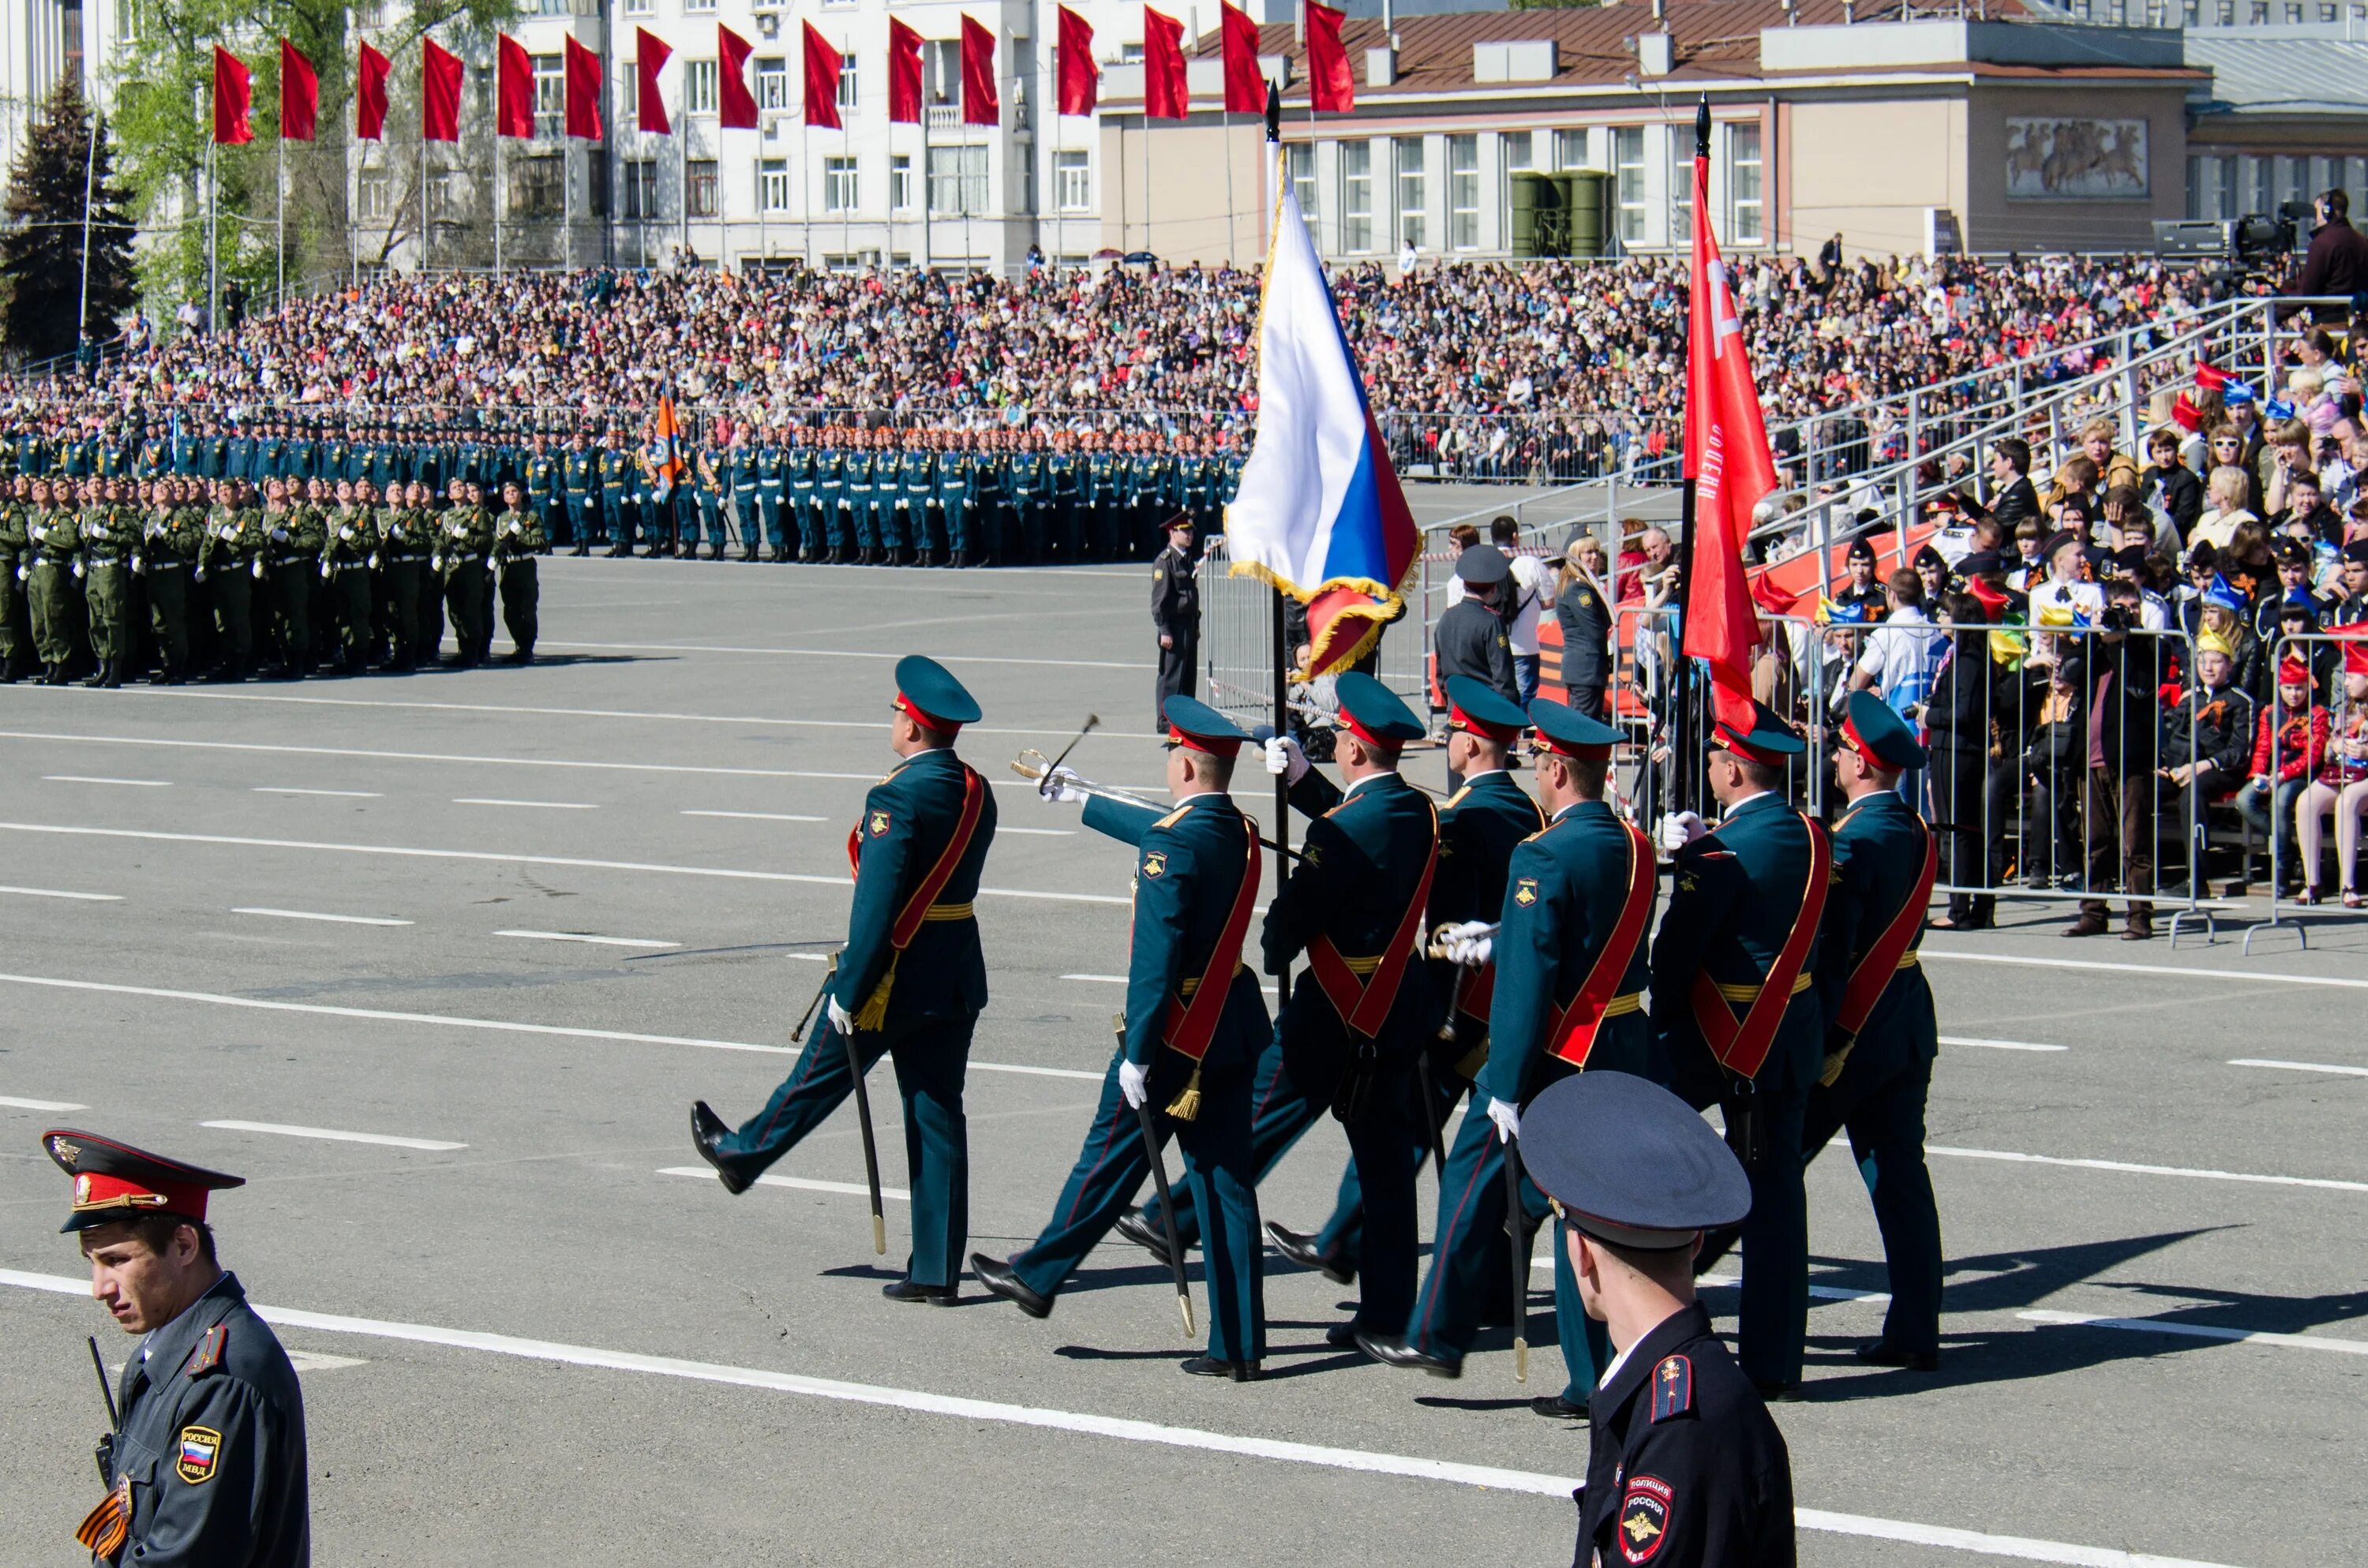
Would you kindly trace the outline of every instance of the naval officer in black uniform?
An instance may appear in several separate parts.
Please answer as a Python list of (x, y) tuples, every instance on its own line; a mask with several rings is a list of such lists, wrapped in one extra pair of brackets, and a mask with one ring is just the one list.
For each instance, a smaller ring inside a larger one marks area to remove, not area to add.
[(1193, 551), (1194, 526), (1189, 515), (1178, 512), (1166, 523), (1167, 546), (1154, 561), (1151, 609), (1159, 648), (1155, 696), (1155, 730), (1163, 733), (1167, 729), (1167, 704), (1171, 696), (1192, 697), (1201, 626), (1201, 608)]

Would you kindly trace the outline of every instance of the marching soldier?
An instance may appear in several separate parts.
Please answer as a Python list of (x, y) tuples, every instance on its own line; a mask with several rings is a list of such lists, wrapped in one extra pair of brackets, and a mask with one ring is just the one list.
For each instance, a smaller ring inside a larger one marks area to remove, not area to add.
[(1651, 1013), (1663, 1063), (1679, 1093), (1698, 1107), (1721, 1103), (1728, 1135), (1751, 1181), (1751, 1210), (1740, 1234), (1747, 1253), (1737, 1339), (1740, 1363), (1765, 1396), (1799, 1398), (1807, 1301), (1807, 1242), (1802, 1139), (1805, 1103), (1823, 1067), (1827, 1034), (1821, 1000), (1814, 987), (1818, 930), (1830, 883), (1831, 847), (1824, 826), (1789, 806), (1782, 794), (1787, 764), (1804, 750), (1799, 735), (1767, 706), (1755, 702), (1714, 719), (1705, 774), (1724, 814), (1716, 830), (1705, 833), (1698, 821), (1674, 817), (1664, 828), (1664, 842), (1676, 845), (1673, 895), (1651, 951)]
[(253, 585), (260, 565), (261, 531), (253, 515), (240, 504), (239, 482), (226, 478), (212, 483), (212, 502), (191, 575), (193, 587), (203, 587), (205, 611), (213, 618), (216, 663), (208, 678), (220, 681), (242, 682), (252, 668), (254, 638)]
[(847, 937), (825, 987), (826, 1020), (764, 1109), (734, 1131), (701, 1100), (691, 1110), (692, 1142), (731, 1193), (739, 1193), (818, 1125), (852, 1092), (851, 1055), (865, 1073), (885, 1053), (893, 1057), (903, 1106), (913, 1228), (906, 1274), (882, 1290), (889, 1301), (954, 1305), (967, 1233), (967, 1134), (962, 1088), (975, 1020), (987, 1001), (985, 971), (972, 904), (995, 833), (996, 812), (988, 783), (952, 751), (956, 735), (982, 711), (962, 684), (931, 659), (911, 654), (898, 662), (890, 744), (900, 761), (870, 792), (848, 846), (856, 886)]
[(78, 586), (80, 525), (78, 517), (63, 494), (64, 482), (36, 478), (31, 489), (31, 506), (26, 523), (29, 569), (25, 579), (36, 653), (42, 665), (44, 685), (63, 686), (75, 661), (80, 604)]
[(266, 480), (262, 524), (268, 541), (264, 554), (279, 663), (271, 673), (282, 678), (305, 679), (311, 669), (311, 597), (324, 532), (311, 507), (290, 502), (287, 483), (275, 476)]
[(321, 572), (329, 587), (328, 600), (341, 673), (350, 676), (364, 673), (372, 639), (370, 564), (379, 545), (378, 527), (370, 509), (358, 502), (353, 484), (339, 480), (335, 490), (336, 506), (324, 521)]
[(1593, 1070), (1552, 1084), (1524, 1111), (1519, 1142), (1524, 1166), (1553, 1205), (1558, 1271), (1571, 1275), (1583, 1308), (1619, 1355), (1589, 1402), (1590, 1440), (1585, 1483), (1575, 1494), (1581, 1517), (1573, 1564), (1650, 1563), (1669, 1568), (1790, 1568), (1796, 1562), (1792, 1474), (1784, 1438), (1695, 1297), (1693, 1259), (1705, 1228), (1735, 1222), (1750, 1202), (1750, 1184), (1713, 1131), (1676, 1096), (1637, 1075)]
[(848, 455), (842, 449), (836, 426), (825, 429), (823, 444), (815, 455), (814, 471), (817, 516), (816, 537), (818, 543), (826, 541), (826, 552), (820, 557), (825, 563), (837, 564), (850, 560), (849, 524), (844, 510)]
[(608, 544), (607, 555), (613, 558), (632, 556), (634, 533), (631, 498), (637, 474), (637, 454), (619, 447), (617, 431), (613, 428), (603, 434), (598, 458), (600, 501), (601, 536)]
[(191, 649), (190, 601), (194, 586), (191, 578), (204, 537), (202, 519), (181, 501), (182, 482), (167, 480), (157, 483), (157, 502), (145, 527), (138, 562), (146, 585), (153, 630), (161, 663), (160, 670), (151, 677), (153, 684), (180, 685), (188, 676)]
[(894, 564), (936, 564), (936, 558), (928, 523), (928, 510), (938, 489), (937, 460), (920, 432), (909, 433), (900, 463), (904, 496), (895, 504), (905, 514), (891, 554)]
[(32, 515), (31, 481), (20, 474), (12, 479), (6, 498), (0, 498), (0, 684), (14, 684), (25, 675), (33, 661), (28, 600), (33, 551), (27, 528)]
[(436, 554), (431, 557), (431, 570), (439, 582), (444, 604), (455, 635), (457, 667), (471, 668), (485, 659), (491, 638), (487, 562), (493, 547), (493, 525), (482, 504), (481, 492), (455, 478), (449, 488), (450, 504), (440, 524)]
[(530, 663), (538, 632), (539, 579), (536, 558), (547, 542), (539, 518), (526, 507), (518, 487), (515, 483), (504, 485), (505, 511), (495, 522), (492, 551), (505, 627), (515, 646), (504, 662), (518, 665)]
[(307, 1448), (302, 1394), (295, 1369), (268, 1324), (248, 1306), (237, 1278), (222, 1268), (207, 1217), (210, 1193), (244, 1185), (243, 1178), (197, 1167), (89, 1133), (61, 1128), (42, 1134), (42, 1147), (74, 1182), (72, 1208), (61, 1233), (74, 1234), (91, 1268), (92, 1293), (126, 1333), (142, 1336), (115, 1392), (116, 1423), (95, 1454), (107, 1494), (74, 1532), (97, 1562), (185, 1568), (233, 1562), (257, 1568), (304, 1568), (310, 1562)]
[(83, 683), (87, 687), (120, 687), (136, 659), (132, 603), (132, 560), (142, 540), (141, 508), (124, 500), (119, 482), (110, 479), (95, 485), (81, 512), (82, 551), (79, 562), (97, 670)]
[(1193, 544), (1193, 525), (1190, 517), (1178, 512), (1166, 523), (1167, 545), (1154, 562), (1152, 577), (1152, 614), (1159, 647), (1155, 696), (1155, 715), (1164, 713), (1171, 696), (1191, 696), (1197, 665), (1201, 614)]
[[(819, 457), (804, 426), (791, 426), (776, 472), (784, 477), (791, 526), (796, 540), (794, 558), (785, 545), (777, 545), (774, 561), (818, 562), (822, 553), (822, 527), (817, 497)], [(752, 550), (744, 559), (756, 559)]]
[(571, 435), (569, 447), (561, 463), (571, 554), (577, 557), (588, 556), (597, 524), (600, 479), (600, 455), (590, 450), (585, 432), (580, 426)]
[[(401, 502), (382, 511), (377, 580), (384, 603), (384, 619), (391, 643), (389, 668), (399, 673), (413, 673), (423, 658), (434, 656), (427, 642), (424, 603), (428, 597), (427, 566), (436, 544), (436, 522), (428, 507), (427, 488), (415, 481), (403, 488)], [(579, 554), (584, 552), (579, 533)]]
[(1227, 793), (1240, 746), (1252, 738), (1204, 703), (1181, 696), (1169, 699), (1167, 781), (1176, 807), (1168, 813), (1083, 796), (1056, 775), (1044, 780), (1049, 799), (1085, 799), (1085, 824), (1138, 850), (1127, 1006), (1097, 1114), (1051, 1221), (1034, 1244), (1007, 1263), (973, 1253), (971, 1266), (985, 1286), (1038, 1319), (1048, 1315), (1063, 1282), (1130, 1204), (1158, 1153), (1145, 1146), (1138, 1109), (1147, 1105), (1178, 1139), (1197, 1211), (1219, 1217), (1206, 1236), (1209, 1330), (1206, 1353), (1182, 1364), (1188, 1373), (1251, 1381), (1260, 1374), (1264, 1347), (1261, 1255), (1250, 1135), (1252, 1072), (1271, 1030), (1258, 975), (1241, 960), (1262, 875), (1257, 823), (1244, 815)]
[(533, 435), (530, 449), (518, 460), (519, 475), (529, 507), (541, 525), (545, 539), (555, 545), (566, 538), (566, 517), (562, 496), (564, 479), (562, 455), (551, 450), (549, 434), (539, 428)]

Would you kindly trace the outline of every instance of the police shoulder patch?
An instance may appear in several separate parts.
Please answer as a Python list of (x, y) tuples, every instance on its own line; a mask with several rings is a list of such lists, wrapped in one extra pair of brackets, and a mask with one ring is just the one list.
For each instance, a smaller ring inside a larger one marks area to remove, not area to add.
[(1617, 1536), (1623, 1561), (1634, 1565), (1651, 1562), (1661, 1550), (1667, 1539), (1674, 1494), (1672, 1487), (1656, 1476), (1638, 1474), (1627, 1480), (1617, 1517)]
[(1656, 1424), (1673, 1417), (1690, 1414), (1692, 1410), (1690, 1358), (1682, 1355), (1670, 1355), (1655, 1367), (1651, 1421)]
[(867, 830), (870, 835), (875, 837), (883, 835), (889, 832), (892, 823), (891, 813), (887, 811), (875, 809), (869, 812), (867, 820)]
[(1525, 877), (1517, 881), (1511, 901), (1526, 909), (1537, 903), (1540, 896), (1537, 879)]
[(1167, 856), (1165, 852), (1154, 851), (1145, 855), (1141, 869), (1142, 876), (1156, 879), (1163, 876), (1167, 867)]
[(226, 1348), (227, 1328), (226, 1324), (217, 1324), (207, 1332), (184, 1365), (185, 1375), (194, 1378), (219, 1366)]
[(215, 1429), (191, 1425), (180, 1431), (175, 1462), (175, 1471), (184, 1482), (193, 1485), (210, 1481), (216, 1474), (222, 1444), (222, 1435)]

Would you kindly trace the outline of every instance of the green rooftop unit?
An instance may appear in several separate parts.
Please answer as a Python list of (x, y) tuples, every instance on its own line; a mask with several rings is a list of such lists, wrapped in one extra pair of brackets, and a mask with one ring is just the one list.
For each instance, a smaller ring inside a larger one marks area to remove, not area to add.
[(1548, 256), (1596, 257), (1604, 255), (1606, 244), (1605, 197), (1611, 176), (1599, 171), (1566, 171), (1555, 173), (1520, 172), (1511, 176), (1511, 251), (1516, 257)]

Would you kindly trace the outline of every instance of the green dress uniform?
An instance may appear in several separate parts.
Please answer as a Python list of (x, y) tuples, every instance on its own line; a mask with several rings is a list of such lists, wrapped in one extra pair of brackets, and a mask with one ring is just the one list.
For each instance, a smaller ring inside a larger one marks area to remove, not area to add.
[(428, 510), (405, 505), (381, 511), (377, 583), (385, 601), (384, 620), (391, 638), (391, 666), (405, 674), (416, 669), (422, 659), (434, 656), (426, 608), (433, 597), (428, 585), (428, 567), (436, 539), (436, 522)]
[(267, 505), (262, 518), (266, 539), (263, 546), (273, 639), (279, 661), (274, 673), (287, 678), (305, 678), (312, 667), (312, 602), (325, 531), (319, 512), (308, 504), (299, 504), (273, 513)]
[(539, 572), (536, 557), (547, 547), (547, 539), (539, 517), (530, 510), (507, 510), (495, 520), (492, 553), (504, 625), (515, 646), (508, 661), (521, 664), (530, 661), (538, 634)]
[(464, 667), (481, 663), (487, 656), (491, 636), (491, 601), (488, 561), (494, 545), (493, 521), (483, 506), (466, 503), (448, 509), (441, 521), (431, 566), (439, 579), (444, 606), (456, 637), (458, 660)]
[(79, 589), (81, 520), (75, 507), (55, 505), (33, 507), (26, 518), (31, 562), (27, 582), (31, 627), (36, 649), (49, 684), (62, 684), (75, 662), (82, 631), (82, 600)]
[(325, 521), (321, 569), (329, 585), (329, 597), (342, 672), (351, 676), (365, 670), (373, 641), (371, 562), (380, 545), (379, 526), (370, 507), (357, 506), (336, 507)]
[(141, 556), (154, 636), (162, 664), (159, 678), (166, 684), (180, 684), (190, 668), (192, 642), (192, 599), (200, 591), (192, 577), (204, 539), (202, 517), (192, 506), (171, 506), (150, 520), (145, 528)]
[(253, 589), (264, 567), (262, 517), (251, 508), (220, 506), (210, 512), (192, 577), (193, 585), (202, 585), (214, 624), (218, 679), (243, 681), (253, 668), (255, 617)]
[[(905, 1278), (887, 1289), (895, 1299), (953, 1301), (967, 1238), (967, 1131), (962, 1095), (973, 1030), (987, 999), (986, 972), (973, 904), (996, 829), (996, 809), (986, 781), (944, 744), (908, 755), (871, 790), (848, 843), (856, 882), (846, 942), (826, 991), (835, 1011), (850, 1018), (853, 1051), (866, 1073), (883, 1053), (893, 1057), (903, 1108), (913, 1231)], [(723, 1126), (701, 1101), (693, 1110), (694, 1143), (732, 1191), (740, 1191), (825, 1120), (853, 1090), (848, 1036), (830, 1014), (763, 1109), (734, 1131)], [(981, 711), (957, 681), (931, 660), (909, 655), (896, 665), (897, 703), (946, 740)]]
[(0, 496), (0, 684), (15, 683), (32, 661), (33, 645), (28, 615), (29, 583), (33, 552), (27, 529), (32, 508), (29, 502)]
[[(1265, 1355), (1261, 1252), (1250, 1136), (1250, 1095), (1255, 1060), (1272, 1031), (1258, 976), (1240, 960), (1262, 869), (1256, 825), (1223, 790), (1188, 796), (1168, 812), (1088, 799), (1084, 823), (1137, 851), (1126, 1010), (1093, 1122), (1047, 1225), (1031, 1245), (1002, 1266), (978, 1255), (972, 1263), (983, 1281), (1042, 1317), (1068, 1276), (1124, 1213), (1151, 1172), (1141, 1118), (1124, 1097), (1119, 1072), (1125, 1062), (1148, 1071), (1145, 1097), (1158, 1132), (1177, 1135), (1197, 1211), (1220, 1217), (1206, 1237), (1210, 1361), (1254, 1369)], [(1235, 748), (1248, 737), (1205, 705), (1186, 699), (1172, 708), (1169, 720), (1204, 749)], [(1214, 983), (1226, 989), (1198, 1019), (1191, 1011), (1201, 989)], [(1186, 1104), (1188, 1081), (1198, 1093)]]
[(84, 508), (81, 519), (83, 585), (95, 654), (100, 662), (99, 670), (87, 684), (120, 687), (136, 658), (132, 558), (141, 542), (142, 524), (139, 508), (129, 503), (102, 501)]

